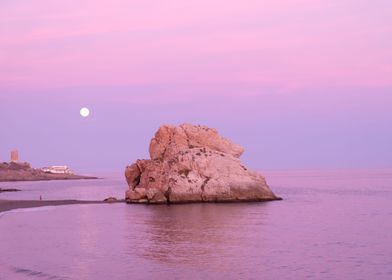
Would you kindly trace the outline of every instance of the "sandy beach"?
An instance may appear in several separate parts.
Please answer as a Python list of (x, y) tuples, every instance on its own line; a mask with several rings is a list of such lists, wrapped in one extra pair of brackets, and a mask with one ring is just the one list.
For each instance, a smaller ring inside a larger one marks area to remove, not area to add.
[(124, 201), (120, 200), (112, 202), (98, 201), (94, 201), (72, 200), (0, 200), (0, 212), (2, 212), (20, 208), (29, 208), (47, 206), (58, 206), (62, 205), (83, 204), (94, 204), (115, 203), (124, 203)]

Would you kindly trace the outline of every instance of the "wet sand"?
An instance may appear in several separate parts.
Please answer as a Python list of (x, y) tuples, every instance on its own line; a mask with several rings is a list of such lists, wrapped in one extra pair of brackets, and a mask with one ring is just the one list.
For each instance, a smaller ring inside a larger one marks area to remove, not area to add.
[(73, 205), (74, 204), (97, 204), (118, 203), (124, 203), (124, 200), (120, 200), (112, 202), (98, 201), (93, 201), (71, 200), (0, 200), (0, 212), (8, 211), (10, 210), (22, 208), (27, 208), (47, 206)]

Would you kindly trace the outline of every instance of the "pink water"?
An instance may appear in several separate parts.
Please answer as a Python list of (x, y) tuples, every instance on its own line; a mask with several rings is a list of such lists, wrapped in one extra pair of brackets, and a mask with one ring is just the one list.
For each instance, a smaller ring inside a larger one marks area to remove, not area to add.
[[(110, 205), (78, 205), (17, 210), (3, 213), (0, 217), (0, 279), (213, 279), (392, 279), (392, 170), (337, 170), (331, 171), (298, 171), (264, 172), (273, 190), (285, 199), (277, 202), (232, 204), (199, 204), (163, 206), (114, 204)], [(90, 192), (98, 198), (112, 188), (115, 193), (125, 187), (121, 178), (95, 182), (64, 181), (56, 183), (56, 196), (62, 188), (70, 195), (73, 189), (85, 188), (76, 192), (80, 199)], [(39, 181), (25, 186), (32, 193), (40, 186)], [(45, 196), (51, 196), (50, 187), (41, 187), (41, 192), (46, 191)]]

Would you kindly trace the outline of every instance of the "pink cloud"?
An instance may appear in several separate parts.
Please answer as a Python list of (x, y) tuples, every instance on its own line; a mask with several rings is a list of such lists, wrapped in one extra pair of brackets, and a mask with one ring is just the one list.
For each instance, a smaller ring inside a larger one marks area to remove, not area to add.
[(249, 83), (261, 87), (277, 87), (285, 90), (333, 85), (338, 86), (386, 86), (392, 84), (391, 75), (392, 55), (390, 51), (392, 20), (385, 18), (372, 22), (366, 10), (375, 8), (370, 4), (362, 3), (363, 7), (359, 9), (356, 1), (287, 1), (283, 2), (245, 1), (239, 5), (237, 1), (168, 1), (162, 6), (153, 1), (144, 1), (140, 3), (131, 3), (127, 1), (79, 1), (77, 5), (68, 1), (45, 1), (39, 4), (12, 2), (0, 10), (0, 23), (7, 27), (0, 29), (0, 81), (3, 87), (45, 88), (67, 86), (112, 85), (125, 85), (153, 83), (221, 85), (225, 83)]

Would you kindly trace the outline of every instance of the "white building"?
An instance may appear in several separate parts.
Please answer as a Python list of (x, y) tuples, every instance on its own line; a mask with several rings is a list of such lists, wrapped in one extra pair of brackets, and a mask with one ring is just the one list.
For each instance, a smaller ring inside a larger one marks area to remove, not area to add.
[(42, 168), (42, 171), (46, 172), (44, 173), (61, 174), (73, 174), (73, 172), (66, 166), (53, 166), (49, 167), (46, 167)]

